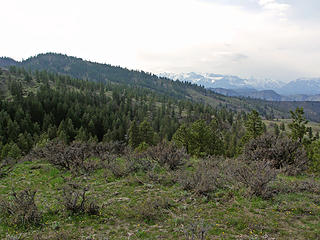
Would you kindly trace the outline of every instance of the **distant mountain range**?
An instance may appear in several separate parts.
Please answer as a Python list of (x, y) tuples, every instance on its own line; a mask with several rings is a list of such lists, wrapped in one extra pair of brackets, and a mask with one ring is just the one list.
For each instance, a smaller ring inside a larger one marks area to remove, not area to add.
[(162, 73), (158, 76), (169, 78), (175, 80), (185, 81), (201, 85), (217, 93), (228, 96), (245, 97), (261, 99), (273, 101), (320, 101), (320, 78), (302, 78), (286, 83), (269, 79), (263, 80), (258, 80), (253, 78), (245, 79), (235, 76), (210, 73), (197, 73), (191, 72), (189, 73), (183, 73), (179, 74), (171, 73)]

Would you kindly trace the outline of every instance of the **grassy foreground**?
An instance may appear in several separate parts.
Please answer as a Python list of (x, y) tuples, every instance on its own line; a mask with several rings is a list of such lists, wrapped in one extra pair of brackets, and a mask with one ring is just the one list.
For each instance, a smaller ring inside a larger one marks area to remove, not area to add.
[[(126, 177), (119, 178), (106, 174), (105, 170), (100, 169), (89, 175), (85, 176), (73, 177), (73, 181), (90, 186), (87, 197), (95, 200), (96, 204), (100, 206), (99, 214), (94, 216), (86, 214), (74, 215), (68, 214), (61, 203), (62, 195), (62, 187), (65, 181), (71, 174), (64, 170), (60, 170), (43, 160), (35, 160), (22, 162), (16, 165), (8, 175), (0, 179), (0, 197), (7, 200), (14, 187), (16, 191), (29, 188), (37, 190), (35, 201), (42, 214), (41, 226), (25, 227), (10, 225), (4, 222), (0, 222), (0, 239), (191, 239), (193, 232), (199, 236), (204, 232), (204, 239), (320, 239), (320, 189), (305, 189), (299, 186), (299, 190), (281, 191), (270, 199), (264, 200), (259, 197), (249, 196), (245, 188), (222, 190), (215, 192), (210, 199), (192, 192), (183, 190), (179, 184), (149, 182), (145, 173), (141, 172), (131, 174)], [(280, 174), (275, 183), (279, 189), (299, 184), (299, 182), (312, 181), (314, 186), (320, 186), (319, 178), (315, 180), (310, 177), (286, 177)]]

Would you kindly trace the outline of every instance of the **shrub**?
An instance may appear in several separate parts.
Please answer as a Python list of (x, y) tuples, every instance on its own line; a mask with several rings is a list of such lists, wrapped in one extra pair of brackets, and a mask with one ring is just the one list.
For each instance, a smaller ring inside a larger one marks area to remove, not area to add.
[(157, 162), (162, 166), (166, 166), (167, 167), (171, 170), (175, 170), (181, 166), (183, 166), (188, 158), (189, 160), (189, 156), (186, 152), (184, 148), (180, 148), (175, 144), (174, 143), (162, 142), (155, 146), (148, 149), (146, 153), (146, 156)]
[(105, 164), (105, 168), (110, 171), (111, 171), (114, 176), (118, 178), (127, 176), (132, 173), (140, 171), (147, 172), (153, 169), (155, 163), (145, 157), (145, 154), (138, 153), (133, 151), (128, 147), (124, 151), (123, 155), (121, 157), (117, 158), (113, 158), (110, 162)]
[(265, 161), (270, 162), (270, 166), (276, 169), (281, 169), (285, 173), (289, 175), (296, 175), (302, 172), (307, 169), (308, 165), (308, 158), (306, 152), (301, 144), (290, 139), (286, 137), (282, 138), (277, 137), (272, 135), (264, 135), (250, 141), (245, 147), (242, 159), (247, 162), (258, 161)]
[(108, 157), (109, 154), (116, 155), (122, 155), (126, 150), (126, 144), (123, 142), (117, 141), (113, 141), (111, 142), (106, 142), (95, 144), (94, 143), (94, 148), (96, 152), (99, 156), (103, 156), (103, 153), (109, 153), (105, 156)]
[(70, 182), (63, 187), (63, 204), (65, 208), (69, 213), (74, 214), (82, 214), (86, 213), (90, 215), (98, 215), (100, 207), (93, 201), (87, 198), (86, 193), (88, 192), (88, 188), (86, 187), (82, 187), (76, 183)]
[(69, 170), (76, 174), (85, 174), (90, 173), (104, 166), (103, 163), (107, 163), (111, 162), (115, 158), (115, 154), (119, 152), (123, 152), (122, 145), (117, 143), (99, 143), (101, 144), (93, 143), (86, 143), (74, 142), (69, 146), (59, 141), (54, 141), (43, 148), (39, 149), (31, 154), (38, 156), (38, 157), (47, 159), (50, 163), (56, 166), (60, 167), (64, 169)]
[(40, 225), (42, 216), (35, 203), (36, 190), (26, 189), (19, 192), (12, 191), (12, 198), (7, 200), (0, 200), (0, 212), (3, 219), (10, 225), (15, 225), (23, 227), (27, 227), (31, 225)]
[(320, 184), (312, 178), (311, 178), (304, 180), (293, 181), (282, 179), (280, 179), (274, 183), (272, 187), (273, 191), (280, 193), (291, 193), (308, 192), (316, 194), (320, 194)]
[(137, 215), (140, 219), (148, 221), (148, 222), (151, 221), (159, 219), (164, 213), (164, 210), (171, 208), (172, 206), (168, 198), (165, 197), (163, 198), (158, 197), (153, 199), (149, 198), (143, 201), (136, 211), (137, 211)]
[(208, 158), (199, 162), (198, 166), (196, 168), (194, 172), (186, 171), (182, 171), (177, 174), (177, 181), (182, 185), (183, 189), (188, 190), (194, 191), (195, 193), (203, 195), (208, 196), (213, 192), (220, 188), (226, 187), (226, 183), (221, 165), (221, 161), (220, 160)]
[(157, 167), (157, 165), (155, 165), (152, 169), (147, 172), (147, 176), (150, 181), (156, 183), (161, 184), (167, 186), (172, 186), (176, 181), (175, 175), (174, 172), (166, 171), (162, 171), (163, 169)]
[(270, 190), (269, 185), (277, 176), (277, 171), (271, 167), (269, 163), (265, 161), (255, 161), (248, 164), (243, 162), (238, 162), (233, 165), (230, 172), (234, 179), (249, 188), (251, 195), (255, 195), (266, 199), (271, 197), (272, 194)]
[(0, 179), (8, 175), (9, 173), (12, 169), (16, 162), (17, 161), (11, 158), (5, 158), (0, 164)]
[(199, 239), (197, 240), (202, 240), (206, 239), (206, 235), (208, 231), (210, 226), (205, 224), (202, 222), (191, 222), (191, 223), (185, 226), (183, 226), (183, 230), (186, 238), (186, 240), (194, 240)]
[(82, 165), (84, 160), (89, 157), (88, 154), (89, 150), (88, 152), (89, 145), (87, 144), (80, 147), (80, 143), (76, 143), (76, 145), (67, 146), (66, 144), (60, 141), (55, 141), (47, 145), (43, 148), (41, 148), (36, 152), (35, 152), (38, 156), (42, 158), (46, 158), (50, 163), (61, 168), (72, 171), (78, 170), (77, 168)]
[(119, 178), (127, 176), (131, 173), (137, 171), (139, 167), (138, 164), (137, 160), (134, 155), (129, 154), (131, 153), (126, 153), (128, 154), (126, 155), (122, 158), (121, 159), (117, 158), (112, 159), (106, 166), (107, 169), (111, 171), (113, 175), (117, 178)]

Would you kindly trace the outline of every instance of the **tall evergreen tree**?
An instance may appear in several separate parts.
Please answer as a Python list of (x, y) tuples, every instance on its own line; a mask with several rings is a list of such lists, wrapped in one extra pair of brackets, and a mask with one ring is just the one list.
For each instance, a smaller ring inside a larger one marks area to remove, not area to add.
[(298, 142), (302, 143), (304, 136), (307, 132), (307, 129), (306, 124), (309, 122), (305, 119), (304, 115), (304, 111), (302, 107), (300, 109), (298, 106), (294, 112), (290, 110), (292, 122), (288, 125), (291, 131), (290, 136), (293, 140), (297, 140)]
[(150, 123), (146, 120), (144, 120), (144, 121), (140, 123), (139, 128), (140, 143), (143, 142), (147, 143), (149, 145), (153, 145), (153, 141), (154, 131)]
[(137, 124), (135, 119), (131, 124), (129, 131), (129, 145), (133, 148), (137, 148), (140, 143), (140, 137), (138, 125)]
[(261, 118), (258, 112), (254, 110), (252, 110), (248, 117), (247, 121), (245, 123), (246, 130), (245, 139), (243, 140), (247, 141), (253, 138), (257, 138), (259, 136), (263, 134), (265, 128)]

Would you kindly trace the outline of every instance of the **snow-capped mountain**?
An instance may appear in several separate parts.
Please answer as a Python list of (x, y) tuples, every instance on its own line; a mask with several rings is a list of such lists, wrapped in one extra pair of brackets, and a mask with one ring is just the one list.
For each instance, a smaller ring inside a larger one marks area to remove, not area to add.
[(302, 78), (286, 83), (271, 79), (259, 79), (253, 78), (245, 79), (235, 76), (210, 73), (199, 73), (192, 72), (188, 73), (183, 73), (179, 74), (171, 73), (162, 73), (158, 76), (169, 78), (175, 80), (185, 81), (194, 83), (201, 85), (218, 93), (230, 96), (241, 96), (279, 101), (310, 101), (319, 99), (320, 91), (320, 78)]
[(251, 78), (247, 80), (248, 83), (258, 90), (277, 90), (280, 88), (281, 88), (286, 85), (286, 83), (281, 81), (279, 81), (272, 79), (261, 79)]
[(189, 73), (183, 73), (179, 74), (171, 73), (163, 73), (159, 74), (159, 76), (164, 77), (170, 78), (170, 79), (190, 82), (195, 83), (199, 85), (202, 85), (207, 88), (224, 88), (229, 89), (250, 88), (255, 88), (249, 84), (247, 80), (236, 77), (238, 76), (225, 75), (210, 73), (199, 73), (191, 72)]
[(230, 75), (226, 75), (210, 73), (199, 73), (192, 72), (188, 73), (183, 73), (179, 74), (171, 73), (162, 73), (158, 76), (169, 78), (175, 80), (186, 81), (198, 84), (198, 85), (202, 85), (207, 88), (214, 88), (237, 89), (247, 89), (268, 90), (275, 90), (280, 88), (285, 85), (285, 83), (277, 81), (270, 79), (259, 80), (254, 78), (246, 79), (241, 78), (237, 76)]

